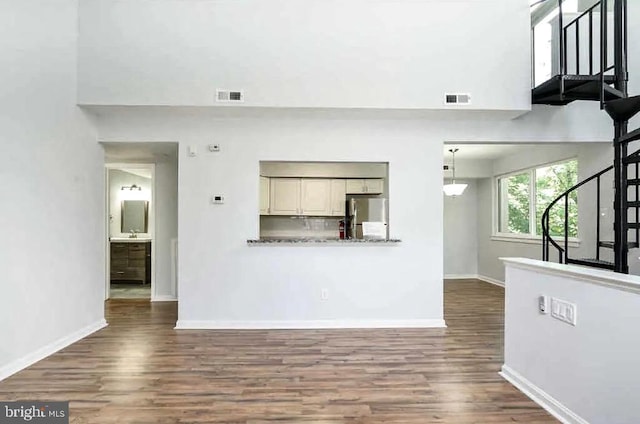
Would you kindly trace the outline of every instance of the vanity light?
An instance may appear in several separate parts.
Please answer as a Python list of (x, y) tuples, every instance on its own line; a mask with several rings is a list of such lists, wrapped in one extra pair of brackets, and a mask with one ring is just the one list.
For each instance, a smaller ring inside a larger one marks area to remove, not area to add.
[(123, 186), (122, 185), (121, 190), (127, 190), (127, 189), (131, 191), (136, 190), (141, 191), (142, 189), (142, 187), (135, 184), (134, 184), (130, 186)]
[(456, 149), (449, 149), (449, 152), (451, 152), (453, 157), (452, 166), (452, 170), (453, 174), (452, 183), (443, 185), (443, 188), (445, 195), (453, 197), (457, 196), (462, 195), (464, 191), (468, 185), (466, 184), (457, 184), (455, 178), (455, 153), (460, 149), (454, 148)]

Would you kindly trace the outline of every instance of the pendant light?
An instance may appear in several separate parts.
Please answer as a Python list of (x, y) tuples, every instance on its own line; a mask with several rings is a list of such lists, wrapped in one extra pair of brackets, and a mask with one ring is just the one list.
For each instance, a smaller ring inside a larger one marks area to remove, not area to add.
[(466, 184), (457, 184), (455, 178), (455, 153), (460, 149), (454, 148), (456, 149), (448, 149), (452, 154), (453, 159), (452, 164), (452, 172), (453, 174), (452, 183), (443, 185), (443, 188), (445, 195), (453, 197), (457, 196), (462, 195), (464, 191), (468, 185)]

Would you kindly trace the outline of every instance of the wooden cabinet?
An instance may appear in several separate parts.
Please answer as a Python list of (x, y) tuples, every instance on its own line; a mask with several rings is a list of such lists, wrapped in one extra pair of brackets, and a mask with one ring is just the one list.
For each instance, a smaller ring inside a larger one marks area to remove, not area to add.
[(346, 183), (346, 194), (380, 194), (384, 192), (384, 179), (348, 179)]
[(269, 209), (270, 215), (300, 215), (300, 190), (301, 180), (296, 178), (270, 178), (270, 204)]
[(151, 242), (110, 242), (110, 277), (111, 281), (138, 281), (144, 284), (150, 283), (151, 269)]
[(324, 216), (331, 215), (331, 180), (327, 179), (301, 179), (300, 200), (300, 215)]
[(260, 176), (260, 197), (259, 201), (260, 213), (262, 215), (267, 215), (271, 212), (269, 210), (270, 202), (270, 198), (269, 194), (270, 190), (270, 178)]
[(343, 216), (345, 199), (345, 180), (329, 179), (297, 178), (270, 178), (269, 190), (270, 194), (269, 215), (292, 215), (315, 216)]
[(342, 179), (332, 179), (331, 182), (331, 187), (330, 214), (332, 216), (345, 216), (346, 187), (346, 180)]

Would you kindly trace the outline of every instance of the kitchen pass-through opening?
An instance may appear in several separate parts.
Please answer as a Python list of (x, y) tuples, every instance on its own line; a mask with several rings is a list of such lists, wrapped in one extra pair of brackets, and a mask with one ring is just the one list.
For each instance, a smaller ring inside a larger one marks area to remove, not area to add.
[(259, 218), (260, 216), (260, 239), (325, 239), (329, 240), (352, 239), (388, 239), (389, 229), (389, 179), (387, 162), (317, 162), (261, 161), (259, 177), (260, 195)]

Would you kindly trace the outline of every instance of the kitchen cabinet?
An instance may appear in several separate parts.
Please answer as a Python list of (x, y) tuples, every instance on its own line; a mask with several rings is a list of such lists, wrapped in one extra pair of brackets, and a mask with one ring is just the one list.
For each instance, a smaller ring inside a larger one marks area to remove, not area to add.
[(324, 216), (331, 215), (331, 180), (327, 179), (305, 179), (300, 180), (301, 182), (300, 215)]
[(147, 242), (110, 242), (110, 277), (111, 281), (138, 281), (144, 284), (150, 284), (151, 272), (151, 244), (148, 240)]
[(384, 179), (347, 179), (346, 182), (346, 194), (379, 194), (383, 193), (384, 189)]
[(270, 215), (300, 215), (300, 191), (301, 179), (293, 178), (270, 178), (270, 200), (269, 211)]
[(346, 187), (346, 180), (342, 179), (331, 179), (331, 199), (330, 216), (345, 216)]
[[(331, 216), (344, 216), (345, 192), (346, 186), (345, 180), (335, 179), (289, 178), (269, 178), (269, 198), (268, 215), (275, 215)], [(263, 213), (261, 203), (261, 214)]]
[(260, 206), (260, 215), (267, 215), (271, 212), (269, 210), (270, 202), (270, 198), (269, 194), (270, 190), (270, 180), (268, 177), (264, 177), (260, 176), (260, 198), (259, 202)]

